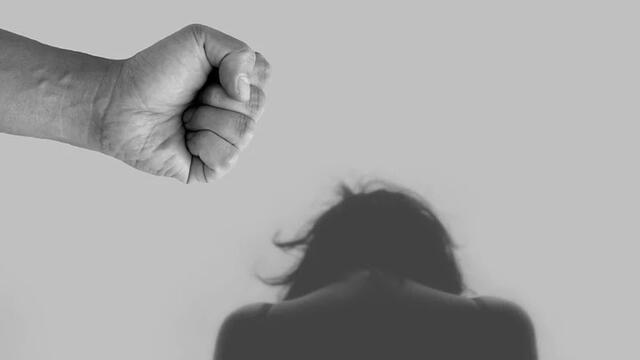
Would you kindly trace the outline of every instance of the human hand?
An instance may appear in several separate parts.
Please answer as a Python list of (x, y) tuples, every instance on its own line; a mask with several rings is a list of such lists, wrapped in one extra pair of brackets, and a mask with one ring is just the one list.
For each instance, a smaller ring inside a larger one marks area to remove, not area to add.
[(262, 114), (265, 99), (264, 88), (269, 77), (270, 66), (262, 55), (253, 51), (246, 44), (223, 33), (202, 25), (190, 25), (126, 60), (118, 63), (112, 92), (99, 124), (100, 147), (103, 152), (117, 158), (138, 169), (152, 174), (172, 177), (186, 183), (211, 181), (225, 174), (235, 162), (240, 152), (252, 138), (256, 122)]

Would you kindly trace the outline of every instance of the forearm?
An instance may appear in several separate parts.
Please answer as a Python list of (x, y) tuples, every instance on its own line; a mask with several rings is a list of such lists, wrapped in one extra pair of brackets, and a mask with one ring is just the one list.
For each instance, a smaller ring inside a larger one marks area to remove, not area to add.
[(71, 51), (50, 47), (29, 39), (4, 31), (0, 29), (0, 132), (55, 140), (93, 150), (100, 150), (101, 115), (109, 101), (118, 69), (118, 62)]

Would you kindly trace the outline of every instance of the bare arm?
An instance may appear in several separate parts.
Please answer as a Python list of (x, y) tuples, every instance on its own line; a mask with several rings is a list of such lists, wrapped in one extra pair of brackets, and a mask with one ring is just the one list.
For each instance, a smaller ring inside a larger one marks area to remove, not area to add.
[(112, 60), (48, 46), (0, 29), (0, 132), (59, 141), (110, 155), (140, 170), (156, 175), (173, 177), (183, 182), (206, 182), (219, 177), (230, 169), (240, 152), (249, 142), (264, 105), (264, 87), (269, 76), (269, 65), (262, 55), (255, 52), (245, 43), (214, 29), (201, 25), (190, 25), (126, 60)]
[(118, 62), (66, 50), (54, 48), (0, 29), (0, 99), (0, 132), (55, 140), (92, 150), (100, 150), (99, 141), (99, 123), (113, 88)]

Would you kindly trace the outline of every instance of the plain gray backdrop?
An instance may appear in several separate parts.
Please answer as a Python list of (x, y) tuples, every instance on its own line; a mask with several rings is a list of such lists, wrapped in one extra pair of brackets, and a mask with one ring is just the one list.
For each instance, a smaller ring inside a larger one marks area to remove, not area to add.
[(205, 23), (243, 40), (265, 54), (274, 67), (267, 107), (252, 145), (243, 154), (235, 170), (216, 184), (190, 186), (141, 173), (112, 158), (53, 142), (0, 135), (0, 360), (91, 359), (210, 360), (219, 325), (229, 311), (247, 302), (275, 300), (276, 291), (260, 284), (252, 273), (274, 274), (292, 261), (269, 246), (273, 233), (292, 234), (332, 199), (332, 189), (338, 181), (380, 176), (413, 188), (429, 199), (460, 245), (459, 254), (469, 284), (477, 293), (497, 295), (518, 302), (530, 313), (536, 328), (541, 359), (637, 359), (638, 309), (637, 273), (639, 180), (638, 157), (639, 88), (638, 10), (633, 1), (314, 1), (82, 1), (2, 1), (0, 27), (49, 44), (111, 58), (126, 58), (191, 22)]

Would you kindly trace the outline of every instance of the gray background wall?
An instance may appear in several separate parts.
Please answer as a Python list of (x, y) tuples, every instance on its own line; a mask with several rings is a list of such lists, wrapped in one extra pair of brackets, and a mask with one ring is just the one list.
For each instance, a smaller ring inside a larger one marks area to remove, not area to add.
[(274, 273), (292, 261), (268, 246), (271, 237), (278, 229), (289, 235), (326, 204), (337, 181), (377, 175), (416, 189), (431, 201), (460, 244), (460, 257), (470, 285), (479, 293), (507, 297), (529, 310), (538, 332), (541, 359), (637, 359), (638, 292), (636, 255), (638, 248), (638, 100), (639, 92), (638, 13), (632, 1), (458, 1), (426, 2), (398, 0), (391, 2), (359, 1), (122, 1), (94, 2), (62, 0), (2, 3), (1, 27), (50, 44), (112, 58), (125, 58), (189, 23), (199, 22), (218, 28), (250, 43), (269, 58), (274, 68), (267, 109), (255, 139), (232, 173), (216, 184), (186, 187), (172, 180), (148, 176), (100, 154), (39, 140), (0, 135), (0, 224), (0, 359), (180, 359), (209, 360), (219, 324), (229, 311), (246, 302), (273, 300), (276, 292), (257, 283), (251, 272)]

